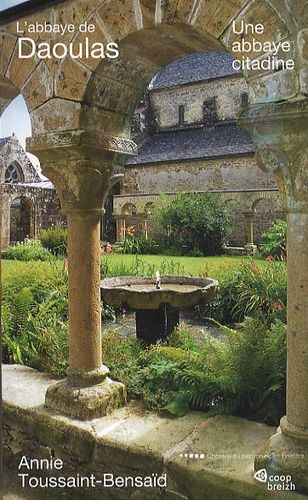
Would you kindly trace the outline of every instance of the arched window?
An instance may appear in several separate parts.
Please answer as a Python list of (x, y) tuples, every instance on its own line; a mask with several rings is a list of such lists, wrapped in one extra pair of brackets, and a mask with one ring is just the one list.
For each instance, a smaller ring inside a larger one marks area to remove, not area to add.
[(6, 169), (5, 174), (4, 182), (10, 184), (15, 184), (21, 182), (20, 170), (19, 169), (16, 164), (13, 163)]
[(247, 93), (243, 93), (241, 96), (241, 107), (243, 108), (247, 108), (248, 106), (248, 95)]
[(179, 126), (182, 127), (184, 126), (185, 118), (185, 109), (183, 105), (180, 105), (179, 108)]

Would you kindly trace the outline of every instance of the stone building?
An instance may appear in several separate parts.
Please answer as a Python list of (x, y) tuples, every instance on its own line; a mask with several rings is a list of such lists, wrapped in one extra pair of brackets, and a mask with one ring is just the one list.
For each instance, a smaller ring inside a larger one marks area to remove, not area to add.
[(47, 180), (43, 180), (18, 141), (14, 134), (10, 137), (0, 139), (0, 163), (2, 217), (1, 249), (5, 249), (9, 244), (22, 241), (26, 238), (33, 238), (38, 237), (40, 229), (49, 227), (60, 223), (61, 217), (59, 211), (60, 206), (58, 197), (54, 188), (51, 182)]
[(153, 205), (160, 202), (160, 192), (173, 196), (178, 191), (195, 192), (210, 191), (221, 193), (226, 200), (235, 200), (236, 225), (229, 243), (234, 246), (258, 244), (262, 233), (268, 228), (275, 219), (282, 216), (277, 183), (273, 175), (261, 171), (256, 162), (254, 144), (249, 136), (235, 122), (244, 108), (248, 106), (247, 84), (241, 73), (232, 68), (232, 55), (225, 52), (209, 52), (190, 55), (172, 63), (155, 76), (150, 84), (146, 95), (139, 103), (134, 114), (133, 127), (134, 139), (139, 145), (139, 154), (127, 162), (120, 194), (114, 197), (114, 215), (117, 221), (117, 239), (121, 240), (126, 235), (128, 226), (133, 226), (137, 234), (148, 235), (151, 231), (151, 212)]

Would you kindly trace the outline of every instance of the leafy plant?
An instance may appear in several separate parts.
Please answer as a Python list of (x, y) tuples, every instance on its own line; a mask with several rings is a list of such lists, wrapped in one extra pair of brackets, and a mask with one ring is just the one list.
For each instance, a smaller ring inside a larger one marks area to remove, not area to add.
[(31, 330), (31, 308), (33, 304), (33, 296), (31, 292), (28, 288), (23, 288), (11, 298), (10, 304), (5, 304), (3, 310), (3, 335), (2, 339), (3, 343), (3, 356), (6, 361), (12, 360), (13, 362), (23, 364), (28, 361), (31, 351), (36, 351)]
[(242, 262), (239, 268), (228, 273), (219, 280), (219, 290), (211, 303), (198, 308), (199, 312), (202, 316), (214, 318), (225, 324), (243, 321), (246, 316), (253, 316), (263, 313), (267, 319), (269, 324), (277, 318), (286, 321), (287, 287), (287, 270), (285, 262), (269, 262), (260, 268), (252, 259), (250, 262)]
[(129, 236), (119, 243), (117, 248), (117, 252), (125, 254), (157, 254), (158, 250), (158, 246), (154, 239), (148, 239), (142, 235), (137, 236)]
[(26, 240), (25, 242), (17, 243), (16, 245), (8, 247), (4, 253), (3, 258), (8, 259), (23, 261), (39, 260), (42, 261), (48, 260), (52, 258), (52, 254), (48, 250), (44, 248), (39, 240)]
[(171, 199), (168, 197), (162, 197), (162, 203), (155, 208), (154, 215), (154, 224), (156, 233), (155, 237), (165, 252), (171, 252), (176, 254), (191, 255), (216, 255), (222, 253), (222, 248), (233, 225), (230, 206), (227, 211), (225, 204), (217, 194), (209, 193), (199, 193), (195, 194), (183, 193), (179, 193)]
[(40, 235), (40, 240), (43, 246), (50, 251), (53, 255), (67, 255), (67, 229), (61, 226), (57, 226), (46, 229), (41, 230)]
[(272, 226), (269, 230), (263, 233), (260, 246), (260, 252), (263, 257), (271, 257), (275, 259), (286, 259), (287, 237), (287, 223), (282, 220), (277, 220)]
[(198, 341), (189, 331), (178, 330), (165, 342), (160, 342), (144, 351), (137, 339), (129, 339), (121, 337), (115, 333), (105, 335), (103, 339), (103, 351), (106, 364), (111, 368), (111, 376), (127, 384), (129, 397), (141, 397), (148, 408), (166, 412), (176, 415), (182, 415), (192, 408), (206, 411), (210, 414), (227, 413), (276, 425), (285, 411), (286, 349), (286, 326), (278, 320), (269, 327), (265, 319), (248, 318), (234, 330), (222, 326), (224, 334), (221, 340), (217, 340), (202, 331)]

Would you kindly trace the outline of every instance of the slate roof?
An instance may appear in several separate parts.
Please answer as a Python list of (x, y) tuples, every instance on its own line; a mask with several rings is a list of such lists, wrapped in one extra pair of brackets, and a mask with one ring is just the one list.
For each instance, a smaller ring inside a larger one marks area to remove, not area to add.
[(192, 54), (183, 58), (179, 59), (168, 65), (153, 78), (149, 86), (149, 89), (159, 89), (184, 84), (207, 80), (235, 74), (241, 74), (238, 70), (233, 69), (232, 64), (233, 58), (229, 53), (218, 51), (196, 54)]
[(142, 164), (161, 162), (200, 159), (254, 153), (255, 149), (251, 139), (248, 134), (241, 129), (235, 124), (225, 124), (213, 127), (191, 128), (176, 131), (160, 132), (151, 136), (140, 146), (138, 155), (132, 158), (128, 161), (127, 166)]

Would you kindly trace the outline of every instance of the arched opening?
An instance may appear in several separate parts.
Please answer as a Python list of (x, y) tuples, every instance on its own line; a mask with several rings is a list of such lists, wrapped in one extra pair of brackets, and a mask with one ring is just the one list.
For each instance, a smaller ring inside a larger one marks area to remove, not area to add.
[(12, 244), (23, 241), (27, 238), (33, 238), (35, 234), (35, 208), (34, 204), (31, 199), (24, 197), (18, 197), (13, 200), (10, 206), (10, 244)]
[(120, 194), (120, 181), (113, 186), (109, 192), (104, 205), (104, 212), (101, 218), (101, 240), (106, 241), (110, 243), (114, 243), (117, 238), (117, 233), (116, 222), (113, 216), (113, 197)]
[(278, 204), (278, 193), (277, 195), (277, 202), (273, 201), (275, 200), (261, 198), (255, 201), (253, 205), (253, 214), (254, 236), (254, 242), (258, 247), (262, 238), (262, 234), (268, 230), (276, 220), (280, 219), (285, 220), (286, 218), (285, 214), (279, 209)]
[(123, 206), (121, 214), (121, 223), (122, 223), (120, 231), (120, 239), (123, 239), (129, 236), (133, 236), (139, 234), (140, 234), (140, 220), (137, 216), (137, 209), (135, 205), (131, 203), (128, 203)]

